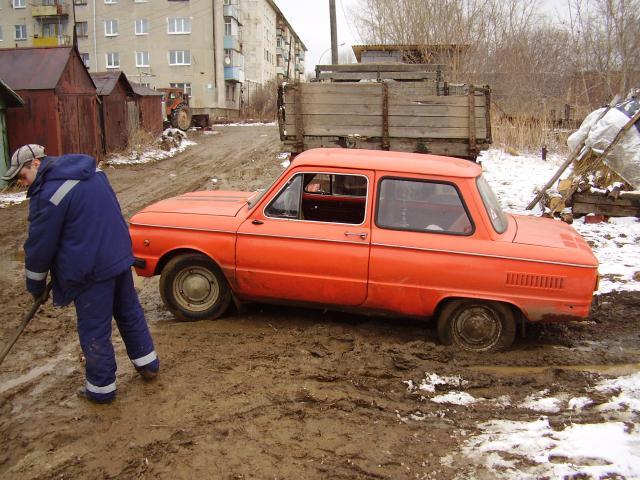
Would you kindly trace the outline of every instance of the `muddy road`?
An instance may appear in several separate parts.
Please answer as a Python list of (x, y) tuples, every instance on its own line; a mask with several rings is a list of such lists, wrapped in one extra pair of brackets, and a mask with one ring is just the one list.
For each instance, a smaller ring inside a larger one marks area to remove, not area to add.
[[(83, 361), (76, 334), (74, 309), (46, 306), (28, 328), (0, 369), (0, 478), (23, 479), (103, 478), (133, 479), (364, 478), (386, 479), (495, 478), (495, 473), (469, 460), (460, 450), (479, 423), (493, 419), (534, 420), (542, 413), (523, 406), (523, 400), (542, 393), (562, 398), (590, 396), (593, 407), (544, 413), (555, 429), (570, 422), (597, 423), (606, 415), (595, 407), (606, 400), (591, 390), (600, 378), (637, 372), (640, 368), (640, 295), (632, 293), (610, 294), (599, 298), (591, 320), (582, 324), (534, 326), (507, 353), (479, 356), (457, 352), (436, 342), (434, 328), (427, 322), (252, 304), (242, 315), (234, 311), (220, 320), (186, 323), (176, 322), (160, 303), (157, 279), (137, 279), (137, 285), (161, 362), (161, 375), (155, 383), (143, 383), (130, 365), (116, 329), (114, 333), (118, 364), (118, 399), (110, 406), (95, 406), (75, 396), (83, 381)], [(173, 158), (149, 165), (105, 168), (127, 217), (153, 201), (196, 189), (253, 189), (268, 185), (282, 169), (276, 126), (220, 127), (216, 135), (191, 134), (197, 145)], [(24, 289), (21, 247), (26, 235), (27, 204), (1, 209), (0, 256), (0, 342), (3, 346), (31, 302)], [(437, 395), (463, 391), (483, 400), (469, 405), (435, 402)], [(419, 388), (434, 373), (451, 381)], [(527, 459), (510, 458), (517, 466), (526, 466)]]

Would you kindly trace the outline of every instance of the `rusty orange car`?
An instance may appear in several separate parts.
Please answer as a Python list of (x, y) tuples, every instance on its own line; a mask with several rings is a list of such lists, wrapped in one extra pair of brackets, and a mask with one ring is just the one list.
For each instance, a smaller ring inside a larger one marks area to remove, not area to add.
[(587, 317), (598, 280), (598, 263), (587, 243), (571, 226), (551, 219), (505, 214), (477, 164), (466, 160), (423, 154), (343, 149), (316, 149), (301, 153), (272, 185), (260, 192), (205, 191), (189, 193), (150, 205), (131, 218), (130, 227), (138, 275), (160, 275), (160, 293), (166, 307), (180, 320), (216, 319), (226, 311), (233, 298), (238, 303), (254, 301), (298, 304), (435, 319), (440, 340), (472, 352), (496, 351), (511, 346), (520, 323), (578, 320)]

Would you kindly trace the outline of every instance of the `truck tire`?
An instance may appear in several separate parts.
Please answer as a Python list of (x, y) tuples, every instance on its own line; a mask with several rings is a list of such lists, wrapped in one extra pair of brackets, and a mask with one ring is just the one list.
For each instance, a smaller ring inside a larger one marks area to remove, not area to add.
[(191, 121), (192, 117), (190, 110), (188, 106), (184, 104), (179, 104), (173, 111), (171, 115), (171, 123), (172, 127), (177, 128), (184, 131), (188, 130), (191, 125)]
[(207, 256), (197, 253), (189, 253), (176, 256), (168, 262), (162, 271), (160, 281), (160, 293), (164, 304), (174, 315), (178, 319), (184, 321), (193, 321), (205, 319), (215, 319), (221, 316), (226, 310), (231, 300), (231, 292), (227, 280), (218, 266)]

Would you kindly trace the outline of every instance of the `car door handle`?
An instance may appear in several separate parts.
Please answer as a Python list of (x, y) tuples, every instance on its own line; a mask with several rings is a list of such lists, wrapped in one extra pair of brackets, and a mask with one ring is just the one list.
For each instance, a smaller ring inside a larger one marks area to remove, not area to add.
[(255, 219), (253, 221), (252, 219), (252, 224), (257, 225), (261, 225), (265, 223), (261, 220)]
[(364, 240), (365, 239), (367, 238), (367, 233), (361, 232), (344, 232), (344, 235), (348, 237), (349, 236), (357, 236)]

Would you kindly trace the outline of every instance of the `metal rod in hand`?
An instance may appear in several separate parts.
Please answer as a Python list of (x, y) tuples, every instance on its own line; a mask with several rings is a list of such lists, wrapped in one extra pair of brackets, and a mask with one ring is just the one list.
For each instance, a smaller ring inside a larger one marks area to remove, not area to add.
[(47, 285), (42, 295), (36, 299), (35, 299), (33, 304), (29, 311), (25, 315), (21, 323), (14, 333), (12, 337), (7, 345), (0, 354), (0, 363), (1, 365), (7, 355), (36, 313), (42, 304), (44, 304), (48, 299), (52, 286), (52, 280)]

